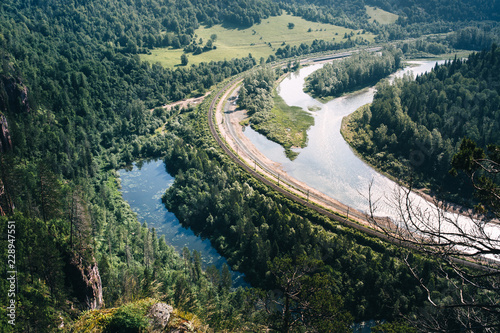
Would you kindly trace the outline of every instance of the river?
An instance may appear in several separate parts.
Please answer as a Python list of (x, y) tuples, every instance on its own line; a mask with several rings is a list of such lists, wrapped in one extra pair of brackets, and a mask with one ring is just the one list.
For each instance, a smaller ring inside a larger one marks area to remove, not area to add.
[[(306, 148), (298, 150), (301, 154), (293, 161), (287, 159), (281, 146), (270, 141), (249, 127), (245, 130), (245, 134), (259, 150), (272, 160), (278, 162), (289, 175), (350, 206), (365, 212), (368, 208), (367, 201), (363, 196), (367, 194), (369, 183), (373, 181), (373, 191), (377, 197), (389, 196), (394, 187), (394, 183), (371, 168), (355, 155), (340, 134), (341, 119), (363, 105), (372, 102), (375, 90), (371, 88), (358, 93), (335, 99), (325, 104), (318, 102), (302, 91), (304, 78), (322, 65), (314, 65), (302, 69), (296, 74), (291, 75), (280, 84), (280, 95), (290, 105), (297, 105), (306, 109), (311, 106), (319, 106), (321, 110), (313, 112), (316, 124), (308, 131), (309, 142)], [(121, 169), (119, 173), (121, 180), (121, 191), (124, 198), (130, 205), (141, 223), (145, 222), (156, 229), (159, 236), (164, 235), (167, 242), (181, 252), (185, 245), (191, 250), (200, 251), (204, 267), (214, 263), (219, 269), (226, 261), (211, 245), (209, 241), (196, 236), (192, 231), (181, 226), (175, 215), (167, 210), (161, 201), (161, 197), (167, 188), (172, 185), (174, 178), (167, 173), (163, 160), (134, 163), (131, 170)], [(429, 71), (436, 62), (422, 62), (416, 67), (408, 68), (397, 73), (398, 77), (412, 70), (415, 74)], [(378, 214), (390, 216), (394, 215), (389, 205), (380, 205)], [(245, 285), (242, 275), (233, 272), (234, 286)]]
[[(390, 217), (395, 223), (401, 223), (407, 215), (404, 192), (396, 183), (376, 171), (358, 157), (343, 138), (340, 132), (342, 119), (364, 105), (372, 102), (376, 91), (373, 87), (323, 103), (320, 102), (303, 92), (304, 81), (307, 76), (323, 65), (317, 64), (302, 69), (288, 76), (279, 86), (279, 93), (288, 105), (301, 107), (306, 111), (313, 107), (320, 111), (311, 111), (315, 118), (315, 124), (307, 131), (308, 139), (307, 147), (295, 150), (300, 154), (292, 161), (287, 158), (282, 147), (266, 138), (249, 127), (245, 128), (244, 134), (255, 146), (258, 150), (271, 160), (280, 164), (280, 168), (290, 176), (340, 202), (365, 213), (369, 211), (368, 193), (370, 188), (372, 203), (375, 202), (375, 216)], [(439, 232), (459, 233), (465, 230), (465, 236), (473, 235), (480, 240), (486, 233), (495, 245), (500, 243), (500, 226), (493, 224), (484, 225), (480, 222), (457, 214), (440, 212), (433, 204), (414, 193), (410, 193), (412, 214), (421, 214), (422, 220), (416, 219), (412, 230), (435, 229), (439, 222)], [(418, 61), (391, 76), (390, 80), (411, 73), (415, 76), (428, 72), (436, 65), (436, 61)], [(489, 259), (500, 260), (500, 256), (496, 257), (489, 255)], [(457, 242), (469, 240), (456, 238)], [(470, 249), (461, 247), (462, 252)]]
[[(369, 88), (357, 93), (334, 99), (326, 103), (322, 103), (303, 92), (304, 79), (309, 75), (323, 66), (321, 63), (303, 68), (299, 71), (288, 76), (279, 86), (279, 93), (288, 105), (301, 107), (305, 110), (313, 106), (320, 110), (311, 112), (315, 119), (315, 124), (307, 131), (308, 139), (307, 147), (294, 150), (300, 154), (292, 161), (286, 158), (283, 148), (247, 126), (244, 133), (250, 139), (257, 149), (270, 159), (281, 164), (283, 170), (293, 177), (305, 183), (319, 191), (343, 203), (361, 211), (367, 211), (368, 205), (366, 198), (369, 184), (373, 181), (372, 189), (378, 196), (382, 196), (394, 188), (394, 183), (373, 169), (356, 156), (342, 136), (340, 130), (342, 118), (348, 115), (364, 105), (372, 102), (375, 92), (375, 88)], [(416, 75), (429, 71), (436, 65), (434, 60), (424, 62), (416, 62), (411, 66), (399, 71), (394, 75), (401, 77), (411, 71)], [(383, 214), (390, 214), (384, 209)]]
[[(180, 254), (185, 246), (191, 251), (196, 250), (201, 254), (203, 268), (213, 264), (220, 270), (223, 264), (227, 264), (226, 259), (218, 254), (218, 253), (212, 246), (209, 240), (196, 236), (192, 230), (183, 227), (175, 215), (167, 210), (161, 199), (166, 190), (173, 184), (174, 178), (166, 170), (163, 160), (151, 160), (134, 163), (131, 169), (122, 169), (118, 171), (121, 182), (121, 193), (136, 214), (140, 223), (146, 222), (149, 228), (153, 227), (156, 229), (158, 236), (164, 236), (167, 244), (172, 245)], [(232, 272), (233, 278), (233, 283), (234, 287), (247, 285), (243, 280), (243, 275), (236, 272)]]

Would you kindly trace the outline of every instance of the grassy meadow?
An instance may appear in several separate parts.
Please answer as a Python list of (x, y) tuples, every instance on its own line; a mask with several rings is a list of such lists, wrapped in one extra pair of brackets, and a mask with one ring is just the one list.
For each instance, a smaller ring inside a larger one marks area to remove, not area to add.
[[(314, 118), (309, 112), (305, 111), (300, 107), (287, 105), (283, 99), (279, 95), (275, 90), (273, 96), (274, 105), (270, 112), (273, 115), (266, 121), (262, 122), (257, 125), (253, 124), (252, 128), (264, 135), (270, 140), (279, 144), (285, 149), (285, 153), (288, 158), (294, 160), (299, 154), (291, 149), (293, 148), (303, 148), (307, 146), (307, 130), (314, 125)], [(248, 118), (241, 122), (241, 125), (246, 126), (252, 121)]]
[[(345, 33), (350, 34), (352, 30), (357, 35), (359, 31), (333, 25), (307, 21), (299, 17), (288, 15), (283, 15), (276, 17), (271, 17), (249, 28), (243, 29), (217, 25), (209, 28), (201, 27), (195, 31), (196, 42), (201, 38), (204, 45), (213, 33), (218, 36), (214, 44), (217, 49), (197, 55), (188, 54), (189, 65), (204, 62), (225, 60), (244, 57), (251, 53), (254, 58), (258, 59), (262, 57), (266, 59), (285, 43), (292, 46), (304, 43), (310, 44), (316, 39), (330, 41), (334, 40), (339, 42), (343, 40)], [(158, 62), (167, 67), (179, 66), (181, 55), (185, 52), (181, 49), (159, 48), (152, 50), (151, 54), (140, 55), (142, 60), (152, 63)], [(375, 35), (368, 33), (360, 35), (366, 40), (373, 42)], [(288, 28), (289, 23), (295, 24), (293, 29)]]
[(376, 7), (366, 6), (365, 5), (366, 11), (367, 13), (370, 18), (369, 17), (369, 22), (372, 23), (376, 20), (379, 24), (390, 24), (395, 23), (399, 16), (395, 14), (388, 12)]

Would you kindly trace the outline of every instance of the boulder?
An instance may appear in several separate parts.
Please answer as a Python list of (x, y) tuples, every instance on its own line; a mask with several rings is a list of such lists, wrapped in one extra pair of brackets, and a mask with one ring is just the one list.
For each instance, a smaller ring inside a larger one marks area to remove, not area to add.
[(171, 315), (173, 311), (173, 307), (163, 302), (160, 302), (155, 304), (151, 307), (149, 311), (148, 316), (151, 320), (152, 327), (154, 330), (158, 330), (162, 331), (167, 325), (169, 321)]

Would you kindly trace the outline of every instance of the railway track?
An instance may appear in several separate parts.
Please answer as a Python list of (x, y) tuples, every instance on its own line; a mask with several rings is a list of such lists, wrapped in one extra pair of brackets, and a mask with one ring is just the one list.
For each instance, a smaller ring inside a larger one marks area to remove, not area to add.
[[(232, 90), (242, 78), (238, 77), (229, 82), (215, 94), (211, 101), (208, 112), (208, 121), (210, 131), (217, 143), (232, 160), (244, 170), (255, 178), (286, 197), (323, 215), (332, 220), (360, 231), (368, 235), (376, 237), (395, 245), (404, 247), (415, 250), (419, 250), (416, 245), (390, 237), (382, 231), (376, 230), (342, 216), (343, 208), (335, 211), (326, 208), (317, 203), (313, 203), (310, 199), (314, 199), (316, 202), (323, 203), (330, 207), (336, 207), (335, 203), (331, 201), (325, 201), (325, 199), (305, 191), (300, 185), (289, 180), (281, 179), (268, 167), (263, 163), (258, 163), (255, 157), (253, 167), (243, 160), (229, 145), (221, 136), (215, 121), (215, 115), (218, 110), (218, 103), (224, 104), (225, 98), (220, 99), (231, 89)], [(499, 271), (495, 268), (492, 268), (478, 263), (465, 260), (458, 258), (451, 258), (456, 263), (475, 269), (491, 271)], [(237, 137), (234, 131), (230, 133), (240, 150), (240, 148), (251, 156), (253, 155)], [(349, 209), (348, 214), (357, 218), (361, 218), (366, 220), (365, 216), (353, 209)], [(257, 172), (257, 165), (262, 172)]]
[[(217, 104), (222, 95), (230, 88), (242, 79), (236, 78), (228, 83), (216, 93), (210, 104), (208, 115), (210, 132), (217, 142), (218, 144), (231, 159), (247, 172), (260, 181), (286, 197), (300, 204), (310, 208), (321, 214), (326, 216), (331, 219), (338, 222), (361, 231), (365, 233), (385, 240), (390, 241), (389, 237), (382, 232), (369, 228), (351, 220), (345, 218), (325, 208), (313, 203), (306, 197), (304, 197), (303, 191), (300, 191), (301, 195), (292, 192), (279, 185), (273, 179), (272, 181), (273, 174), (265, 176), (256, 170), (256, 166), (253, 167), (249, 165), (239, 157), (220, 136), (215, 123), (214, 124), (215, 113), (217, 109)], [(259, 168), (265, 171), (266, 167), (262, 168), (262, 166), (259, 162)], [(285, 183), (281, 180), (281, 184)]]

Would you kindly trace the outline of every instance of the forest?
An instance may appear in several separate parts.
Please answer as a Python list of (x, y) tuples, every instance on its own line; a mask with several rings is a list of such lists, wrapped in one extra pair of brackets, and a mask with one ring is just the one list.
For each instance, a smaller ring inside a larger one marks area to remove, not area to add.
[[(409, 4), (390, 1), (361, 1), (179, 0), (69, 0), (4, 0), (0, 5), (0, 193), (1, 261), (8, 264), (15, 249), (16, 288), (15, 295), (15, 326), (8, 321), (11, 284), (5, 277), (0, 280), (0, 328), (6, 332), (90, 331), (91, 326), (102, 332), (124, 331), (139, 332), (152, 329), (147, 317), (153, 305), (163, 302), (173, 305), (176, 324), (196, 326), (196, 331), (350, 332), (352, 323), (373, 319), (386, 321), (386, 326), (408, 332), (415, 331), (421, 323), (443, 322), (449, 330), (491, 325), (499, 325), (494, 313), (480, 312), (468, 317), (453, 306), (461, 300), (453, 286), (461, 280), (453, 271), (441, 271), (436, 260), (399, 248), (347, 228), (289, 200), (256, 181), (233, 164), (216, 145), (207, 128), (207, 102), (195, 108), (165, 110), (162, 105), (215, 90), (218, 84), (257, 65), (252, 57), (168, 68), (141, 61), (139, 55), (157, 47), (188, 48), (192, 44), (196, 27), (220, 24), (229, 28), (249, 27), (268, 17), (287, 12), (304, 18), (374, 32), (380, 41), (455, 31), (445, 43), (479, 49), (495, 39), (498, 26), (494, 2), (440, 1), (435, 12), (436, 1)], [(231, 284), (228, 267), (201, 269), (199, 253), (186, 248), (179, 255), (155, 229), (140, 223), (120, 193), (116, 171), (137, 160), (161, 157), (176, 180), (162, 200), (186, 227), (207, 238), (234, 269), (244, 273), (252, 287), (234, 289)], [(423, 117), (426, 122), (440, 124), (448, 113), (458, 108), (463, 115), (471, 106), (496, 108), (496, 87), (485, 85), (467, 73), (477, 71), (494, 83), (496, 73), (483, 67), (498, 56), (498, 48), (472, 56), (468, 61), (457, 60), (416, 82), (436, 82), (437, 101), (443, 93), (449, 98), (459, 96), (461, 104), (441, 106), (443, 115)], [(494, 135), (496, 116), (485, 109), (480, 122), (466, 125), (465, 133), (482, 145), (492, 142), (483, 133)], [(293, 48), (287, 45), (277, 51), (275, 59), (355, 45), (355, 38), (343, 46), (326, 40)], [(364, 4), (380, 6), (402, 16), (398, 23), (385, 26), (367, 22)], [(406, 265), (406, 260), (415, 266), (442, 306), (435, 308), (426, 303), (427, 295)], [(470, 297), (481, 301), (492, 296), (492, 292), (469, 286)], [(438, 88), (442, 77), (444, 83), (457, 84), (450, 88)], [(469, 93), (481, 88), (480, 98), (470, 98)], [(392, 94), (387, 87), (380, 86), (380, 94)], [(446, 148), (449, 139), (441, 135)]]
[(500, 120), (500, 79), (499, 74), (500, 54), (498, 46), (494, 45), (490, 50), (471, 54), (466, 60), (460, 59), (451, 60), (441, 65), (436, 65), (432, 71), (414, 79), (410, 77), (399, 79), (392, 85), (385, 82), (378, 85), (376, 94), (372, 105), (359, 111), (349, 126), (355, 132), (350, 144), (372, 163), (406, 182), (413, 182), (416, 186), (429, 188), (436, 193), (441, 192), (455, 202), (461, 201), (471, 204), (473, 188), (466, 177), (455, 177), (449, 173), (453, 156), (457, 153), (463, 138), (468, 138), (485, 150), (490, 145), (500, 145), (500, 139), (498, 135)]
[(245, 76), (243, 83), (238, 96), (238, 104), (243, 108), (247, 109), (250, 116), (253, 116), (257, 114), (258, 117), (253, 117), (255, 123), (259, 123), (266, 118), (269, 117), (270, 111), (273, 106), (272, 94), (277, 75), (275, 69), (263, 67)]

